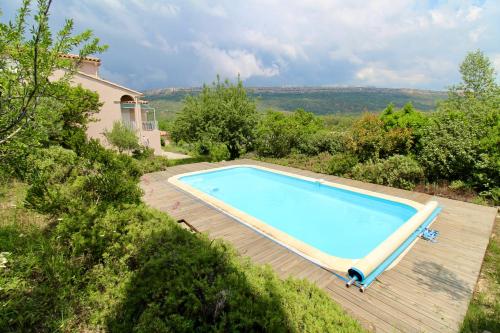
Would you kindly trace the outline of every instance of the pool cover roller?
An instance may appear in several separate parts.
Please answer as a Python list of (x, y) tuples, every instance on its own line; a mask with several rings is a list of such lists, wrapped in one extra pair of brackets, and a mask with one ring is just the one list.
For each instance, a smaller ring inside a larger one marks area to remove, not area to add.
[(400, 248), (413, 235), (418, 228), (428, 220), (438, 209), (438, 203), (435, 201), (430, 201), (411, 218), (405, 223), (385, 241), (377, 247), (368, 255), (358, 261), (347, 271), (350, 278), (355, 280), (362, 285), (364, 284), (366, 278), (373, 272), (392, 255), (397, 251), (404, 252), (405, 249)]

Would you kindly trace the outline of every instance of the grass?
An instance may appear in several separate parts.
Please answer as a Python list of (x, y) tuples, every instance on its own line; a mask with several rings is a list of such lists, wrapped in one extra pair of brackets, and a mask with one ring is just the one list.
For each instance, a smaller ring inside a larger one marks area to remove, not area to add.
[(34, 225), (42, 228), (46, 226), (48, 222), (46, 217), (33, 211), (27, 210), (23, 207), (23, 202), (27, 187), (25, 184), (17, 181), (12, 181), (0, 185), (0, 227), (14, 224), (21, 227)]
[(471, 333), (488, 331), (491, 332), (500, 332), (500, 218), (497, 217), (496, 221), (485, 256), (480, 275), (473, 298), (469, 306), (468, 310), (461, 328), (461, 333)]
[[(17, 181), (13, 181), (1, 186), (0, 207), (0, 250), (6, 260), (4, 267), (0, 267), (0, 328), (1, 332), (18, 331), (64, 331), (60, 328), (72, 328), (76, 330), (74, 319), (76, 312), (83, 315), (78, 309), (79, 290), (78, 285), (74, 283), (75, 277), (80, 275), (80, 271), (77, 262), (66, 257), (63, 250), (59, 247), (54, 246), (47, 234), (52, 222), (49, 218), (27, 209), (22, 205), (27, 186)], [(45, 319), (40, 322), (39, 318)]]
[(186, 146), (175, 144), (174, 142), (170, 142), (161, 148), (163, 149), (163, 150), (168, 152), (179, 153), (189, 155), (193, 154), (192, 153), (190, 149), (191, 148)]

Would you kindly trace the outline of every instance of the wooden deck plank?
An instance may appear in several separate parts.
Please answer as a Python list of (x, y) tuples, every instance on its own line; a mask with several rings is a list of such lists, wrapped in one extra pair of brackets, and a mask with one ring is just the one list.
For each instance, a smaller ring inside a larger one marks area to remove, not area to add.
[[(268, 264), (282, 277), (292, 276), (307, 279), (315, 283), (367, 328), (379, 332), (456, 332), (461, 324), (474, 289), (496, 214), (495, 209), (409, 191), (356, 181), (252, 160), (242, 160), (218, 163), (198, 163), (172, 167), (164, 171), (146, 175), (140, 180), (145, 202), (177, 219), (183, 218), (201, 231), (205, 232), (212, 238), (221, 238), (231, 243), (241, 255), (247, 256), (257, 263)], [(209, 169), (236, 164), (253, 164), (293, 173), (397, 196), (424, 203), (431, 199), (438, 200), (443, 210), (432, 227), (440, 231), (438, 243), (432, 244), (419, 240), (394, 268), (383, 273), (363, 295), (355, 288), (345, 289), (344, 282), (333, 274), (258, 233), (200, 200), (171, 185), (167, 180), (171, 176), (183, 173)]]

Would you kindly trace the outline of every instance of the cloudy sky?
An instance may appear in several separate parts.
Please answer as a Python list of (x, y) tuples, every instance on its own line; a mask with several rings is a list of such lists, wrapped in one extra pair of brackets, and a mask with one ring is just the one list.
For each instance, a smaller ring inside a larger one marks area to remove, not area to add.
[[(245, 84), (255, 86), (334, 86), (339, 85), (443, 89), (459, 80), (458, 65), (468, 51), (480, 48), (491, 58), (500, 73), (500, 0), (471, 1), (465, 0), (448, 1), (432, 0), (350, 0), (261, 0), (243, 1), (233, 0), (207, 1), (185, 0), (54, 0), (52, 15), (53, 27), (61, 27), (64, 18), (73, 18), (77, 29), (91, 28), (110, 49), (101, 56), (103, 60), (101, 76), (137, 89), (145, 89), (178, 86), (196, 86), (213, 81), (217, 73), (223, 77), (234, 78), (239, 73)], [(11, 17), (20, 0), (8, 0), (0, 5), (4, 13), (2, 22)]]

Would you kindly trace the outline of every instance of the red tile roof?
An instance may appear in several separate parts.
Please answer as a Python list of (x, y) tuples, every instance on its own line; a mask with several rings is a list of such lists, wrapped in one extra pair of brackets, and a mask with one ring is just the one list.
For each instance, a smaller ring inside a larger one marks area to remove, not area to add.
[[(80, 57), (79, 55), (71, 54), (61, 54), (60, 56), (63, 58), (76, 59), (80, 59)], [(82, 60), (95, 62), (99, 63), (102, 61), (98, 58), (94, 57), (83, 57)]]

